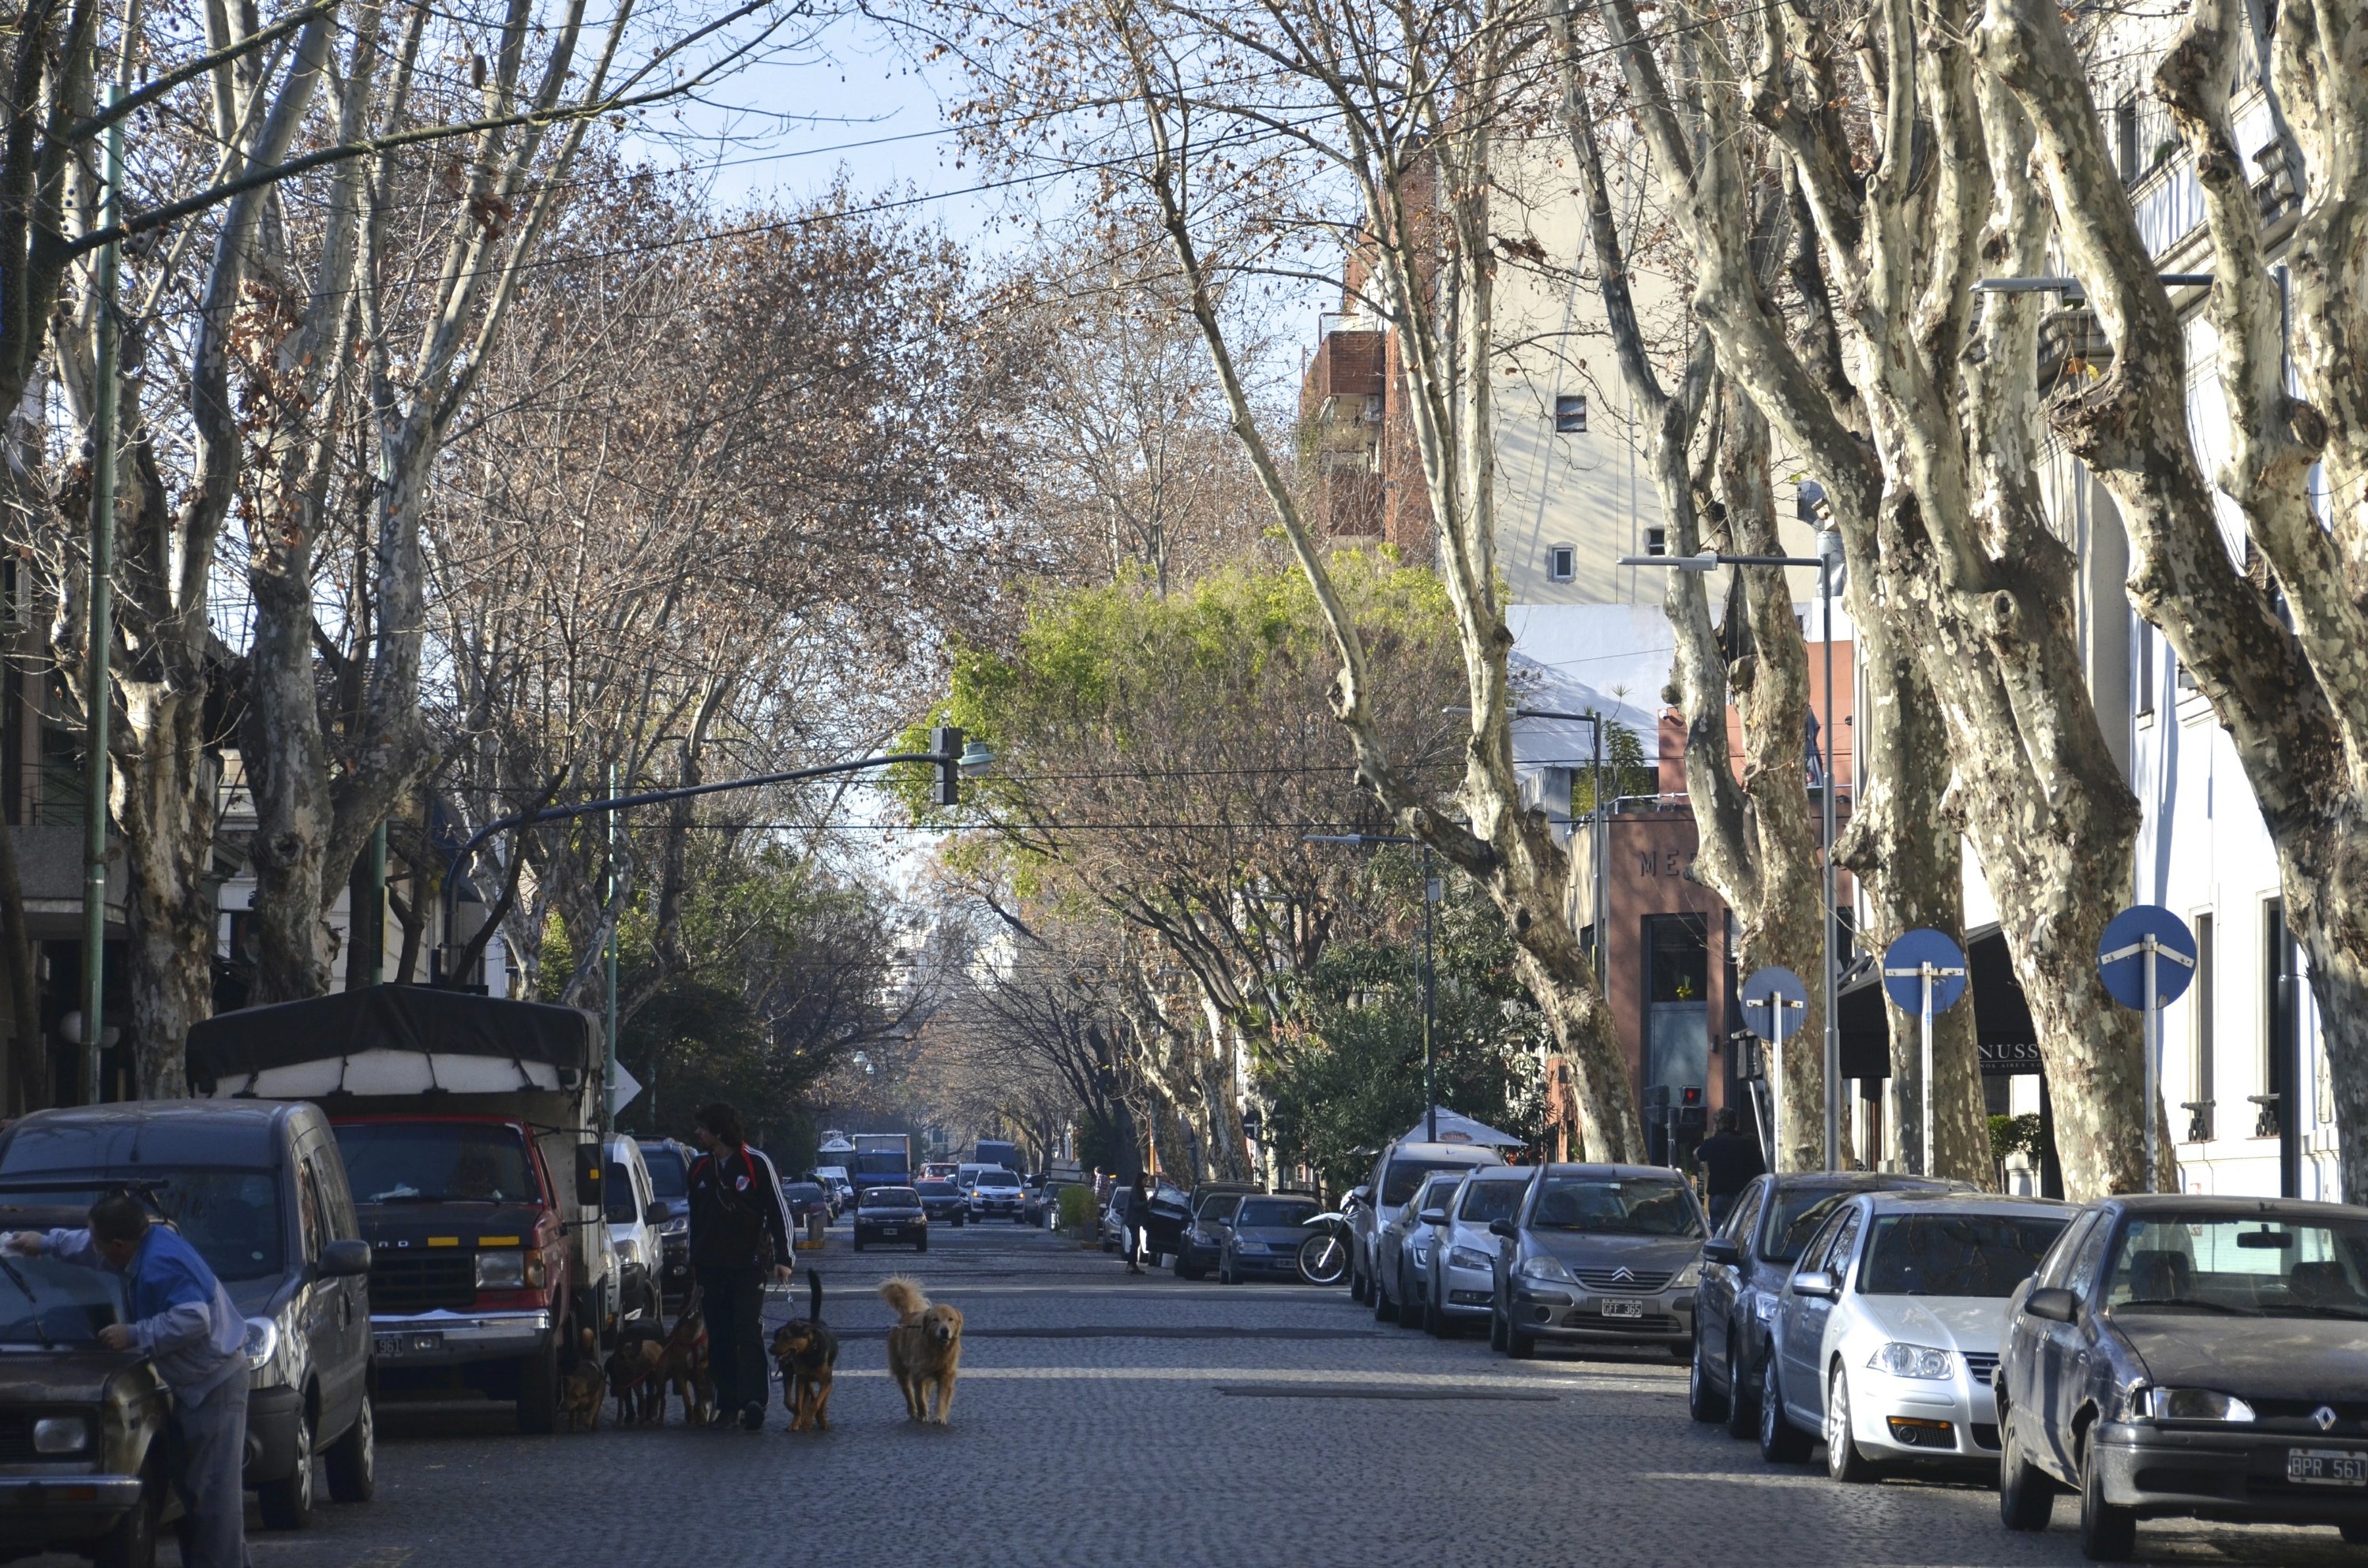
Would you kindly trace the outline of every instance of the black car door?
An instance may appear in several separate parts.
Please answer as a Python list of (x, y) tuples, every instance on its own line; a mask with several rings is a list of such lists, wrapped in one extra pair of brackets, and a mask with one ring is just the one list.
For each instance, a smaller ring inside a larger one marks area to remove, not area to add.
[(2071, 1483), (2078, 1472), (2071, 1431), (2088, 1381), (2095, 1286), (2116, 1228), (2112, 1215), (2101, 1213), (2072, 1256), (2062, 1284), (2080, 1301), (2073, 1324), (2041, 1320), (2042, 1339), (2037, 1347), (2041, 1387), (2035, 1409), (2044, 1411), (2045, 1448), (2060, 1477)]
[(1997, 1377), (2006, 1410), (2022, 1412), (2019, 1421), (2026, 1451), (2042, 1456), (2048, 1451), (2044, 1431), (2047, 1412), (2046, 1358), (2050, 1323), (2021, 1309), (2033, 1290), (2061, 1288), (2098, 1218), (2094, 1210), (2078, 1213), (2045, 1256), (2005, 1327)]
[(1748, 1366), (1748, 1360), (1731, 1360), (1733, 1337), (1730, 1327), (1735, 1322), (1748, 1264), (1748, 1253), (1769, 1183), (1765, 1176), (1754, 1179), (1739, 1197), (1717, 1235), (1735, 1245), (1744, 1260), (1734, 1265), (1704, 1262), (1696, 1298), (1695, 1330), (1702, 1344), (1704, 1366), (1720, 1370), (1732, 1385), (1734, 1365)]
[[(313, 1288), (322, 1307), (314, 1346), (324, 1390), (324, 1436), (343, 1431), (359, 1404), (367, 1386), (369, 1359), (371, 1344), (367, 1275), (316, 1280)], [(360, 1241), (361, 1232), (340, 1158), (331, 1134), (311, 1131), (305, 1137), (302, 1169), (317, 1201), (323, 1233), (326, 1241)]]

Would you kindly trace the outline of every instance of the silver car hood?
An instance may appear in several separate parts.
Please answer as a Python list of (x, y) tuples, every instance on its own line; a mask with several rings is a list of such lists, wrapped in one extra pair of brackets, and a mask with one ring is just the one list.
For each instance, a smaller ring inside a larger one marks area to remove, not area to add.
[(1887, 1339), (1978, 1355), (1997, 1356), (2008, 1321), (2008, 1299), (1986, 1297), (1964, 1298), (1893, 1295), (1851, 1297), (1851, 1307), (1866, 1324)]

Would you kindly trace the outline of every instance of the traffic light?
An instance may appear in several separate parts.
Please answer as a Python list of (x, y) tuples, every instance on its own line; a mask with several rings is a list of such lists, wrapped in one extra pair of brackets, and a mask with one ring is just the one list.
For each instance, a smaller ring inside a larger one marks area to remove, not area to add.
[(934, 755), (937, 787), (936, 803), (946, 808), (960, 804), (959, 786), (961, 763), (965, 743), (964, 732), (958, 727), (939, 726), (931, 729), (931, 751)]

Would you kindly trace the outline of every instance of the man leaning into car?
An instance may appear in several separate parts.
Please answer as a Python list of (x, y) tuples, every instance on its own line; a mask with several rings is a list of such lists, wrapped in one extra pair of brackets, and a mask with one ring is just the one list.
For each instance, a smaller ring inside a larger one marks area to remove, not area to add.
[(92, 1204), (88, 1228), (12, 1233), (0, 1240), (8, 1251), (110, 1270), (128, 1276), (132, 1321), (102, 1328), (98, 1338), (108, 1349), (143, 1353), (173, 1394), (177, 1483), (189, 1516), (190, 1568), (245, 1568), (244, 1467), (248, 1387), (244, 1320), (209, 1265), (177, 1233), (154, 1224), (137, 1198), (117, 1192)]

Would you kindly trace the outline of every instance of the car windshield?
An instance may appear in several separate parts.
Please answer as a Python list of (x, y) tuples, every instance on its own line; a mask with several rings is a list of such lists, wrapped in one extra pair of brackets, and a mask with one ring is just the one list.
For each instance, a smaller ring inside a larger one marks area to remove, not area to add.
[(1512, 1217), (1528, 1185), (1525, 1180), (1475, 1180), (1465, 1187), (1459, 1216), (1462, 1220), (1484, 1223)]
[(1859, 1290), (1874, 1295), (2005, 1298), (2032, 1274), (2068, 1221), (2068, 1216), (2047, 1215), (1919, 1213), (1877, 1217), (1860, 1276)]
[(1851, 1194), (1847, 1190), (1814, 1187), (1779, 1191), (1766, 1224), (1763, 1256), (1770, 1261), (1792, 1263), (1795, 1261), (1835, 1207)]
[(957, 1189), (951, 1182), (943, 1180), (927, 1180), (917, 1184), (916, 1191), (924, 1197), (942, 1199), (958, 1196)]
[(501, 1123), (405, 1121), (338, 1123), (334, 1126), (356, 1201), (366, 1204), (462, 1202), (469, 1203), (525, 1203), (541, 1201), (541, 1194), (518, 1129)]
[(824, 1196), (822, 1189), (818, 1185), (808, 1182), (793, 1182), (783, 1185), (782, 1191), (784, 1200), (792, 1204), (802, 1203), (812, 1204), (823, 1201)]
[(1455, 1190), (1463, 1179), (1463, 1174), (1460, 1173), (1452, 1178), (1434, 1179), (1423, 1188), (1417, 1199), (1409, 1208), (1414, 1212), (1444, 1208), (1452, 1202)]
[[(284, 1272), (290, 1253), (282, 1224), (279, 1177), (274, 1172), (229, 1169), (164, 1173), (150, 1169), (111, 1176), (67, 1177), (69, 1184), (39, 1191), (40, 1201), (81, 1209), (118, 1187), (122, 1180), (136, 1179), (156, 1210), (169, 1219), (221, 1280), (237, 1282), (269, 1278)], [(16, 1187), (10, 1195), (21, 1200), (28, 1189)]]
[(1243, 1195), (1239, 1190), (1222, 1190), (1202, 1195), (1196, 1214), (1201, 1219), (1213, 1218), (1226, 1212)]
[(1700, 1234), (1700, 1221), (1681, 1183), (1669, 1178), (1548, 1176), (1544, 1179), (1530, 1221), (1531, 1229), (1680, 1237)]
[(2200, 1214), (2181, 1216), (2151, 1215), (2129, 1223), (2114, 1248), (2105, 1284), (2104, 1304), (2115, 1310), (2251, 1315), (2368, 1319), (2368, 1221), (2280, 1219)]
[(1244, 1199), (1235, 1221), (1237, 1228), (1266, 1226), (1282, 1227), (1299, 1225), (1318, 1211), (1313, 1200), (1259, 1198)]
[(1019, 1176), (1007, 1170), (994, 1170), (982, 1173), (979, 1178), (979, 1185), (985, 1187), (1002, 1188), (1017, 1187), (1020, 1186)]
[(1438, 1171), (1452, 1171), (1460, 1174), (1471, 1168), (1469, 1161), (1428, 1160), (1406, 1158), (1392, 1161), (1386, 1169), (1379, 1201), (1383, 1206), (1395, 1207), (1406, 1203), (1421, 1187), (1425, 1177)]
[(901, 1174), (907, 1169), (905, 1156), (892, 1151), (858, 1153), (855, 1168), (860, 1174), (875, 1175)]
[(918, 1194), (911, 1187), (880, 1187), (869, 1189), (861, 1195), (859, 1207), (865, 1209), (912, 1208), (918, 1206)]
[(688, 1165), (679, 1153), (672, 1150), (644, 1148), (643, 1153), (655, 1198), (668, 1200), (680, 1200), (688, 1198)]
[(17, 1346), (58, 1346), (85, 1343), (95, 1338), (99, 1329), (120, 1321), (120, 1278), (111, 1272), (42, 1257), (10, 1257), (0, 1276), (0, 1344)]

